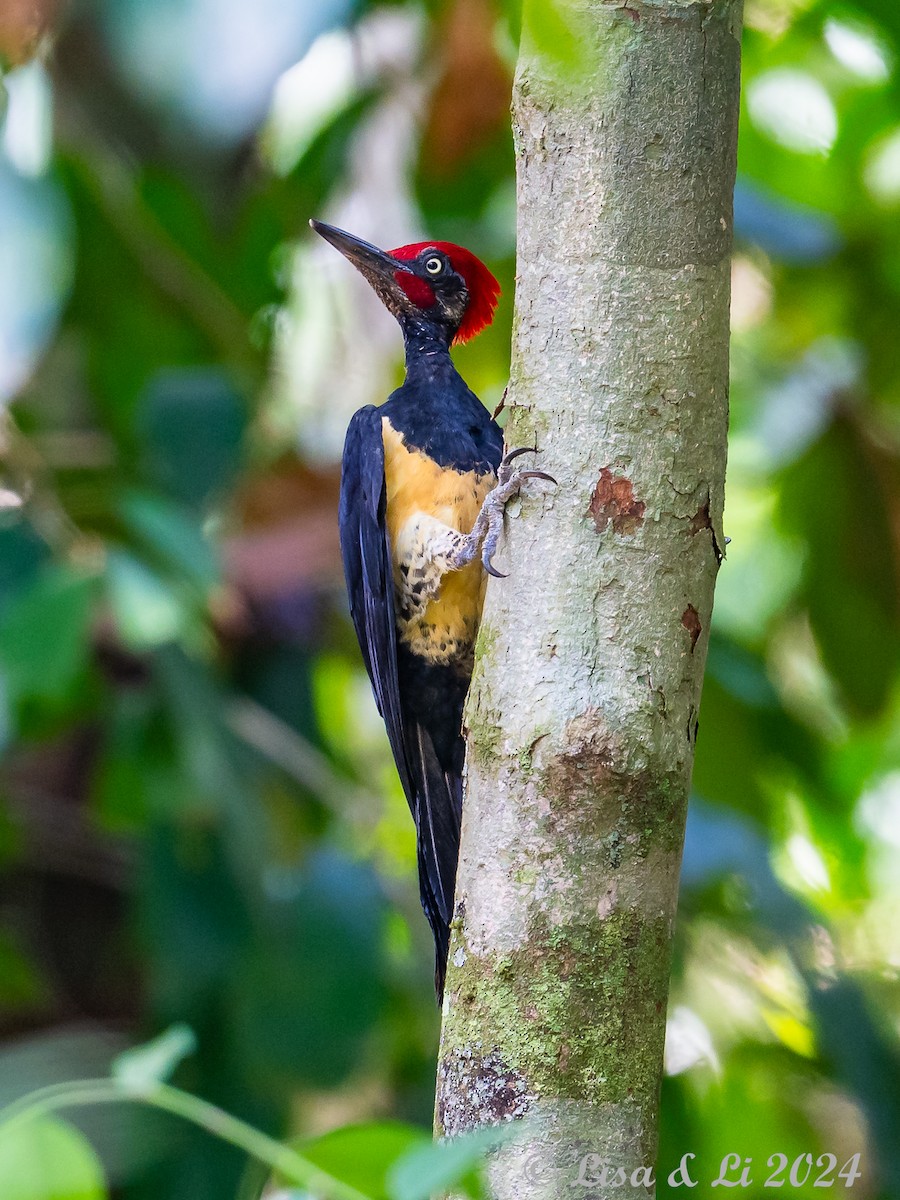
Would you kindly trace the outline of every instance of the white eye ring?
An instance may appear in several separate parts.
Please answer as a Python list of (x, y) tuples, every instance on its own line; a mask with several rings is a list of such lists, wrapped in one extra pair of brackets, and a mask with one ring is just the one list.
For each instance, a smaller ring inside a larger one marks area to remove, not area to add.
[(441, 274), (444, 265), (441, 259), (436, 256), (431, 256), (425, 263), (425, 268), (427, 272), (433, 275)]

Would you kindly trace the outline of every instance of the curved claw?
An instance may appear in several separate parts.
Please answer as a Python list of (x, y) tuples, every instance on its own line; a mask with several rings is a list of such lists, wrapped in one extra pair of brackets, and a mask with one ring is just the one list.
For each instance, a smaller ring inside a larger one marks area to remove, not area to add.
[(506, 454), (501, 461), (501, 465), (505, 465), (511, 462), (518, 457), (526, 453), (537, 453), (537, 447), (522, 447), (511, 451)]
[(494, 577), (503, 579), (508, 577), (507, 573), (502, 573), (493, 566), (490, 556), (484, 555), (482, 557), (482, 563), (486, 572)]
[(558, 481), (552, 476), (547, 473), (539, 471), (528, 471), (519, 473), (518, 478), (522, 480), (532, 478), (541, 479), (552, 483), (558, 487)]

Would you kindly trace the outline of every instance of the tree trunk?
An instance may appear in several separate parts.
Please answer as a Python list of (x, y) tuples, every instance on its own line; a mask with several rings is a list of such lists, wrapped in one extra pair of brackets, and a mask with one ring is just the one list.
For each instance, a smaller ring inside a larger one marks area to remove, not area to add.
[(617, 1167), (629, 1176), (628, 1196), (652, 1196), (670, 957), (685, 815), (716, 574), (724, 541), (721, 530), (727, 423), (729, 281), (739, 81), (740, 0), (555, 0), (537, 0), (525, 28), (512, 105), (518, 160), (519, 272), (507, 442), (540, 447), (537, 466), (559, 479), (556, 490), (537, 485), (508, 510), (505, 579), (490, 583), (468, 706), (468, 780), (438, 1080), (436, 1130), (448, 1136), (497, 1120), (529, 1115), (526, 1137), (499, 1153), (490, 1170), (496, 1200), (613, 1195)]

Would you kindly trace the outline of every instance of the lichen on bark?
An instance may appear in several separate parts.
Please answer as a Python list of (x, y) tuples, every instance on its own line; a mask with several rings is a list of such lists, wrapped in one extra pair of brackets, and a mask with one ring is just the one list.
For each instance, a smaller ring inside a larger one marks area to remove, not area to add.
[[(519, 266), (507, 437), (509, 445), (535, 445), (560, 486), (548, 494), (525, 493), (507, 525), (505, 580), (491, 580), (467, 711), (468, 750), (462, 845), (438, 1077), (436, 1130), (450, 1135), (495, 1120), (528, 1116), (525, 1139), (500, 1153), (490, 1172), (496, 1200), (582, 1195), (602, 1200), (617, 1188), (578, 1177), (587, 1154), (632, 1173), (653, 1164), (671, 946), (687, 795), (720, 546), (727, 422), (728, 304), (739, 63), (740, 0), (557, 0), (553, 8), (572, 36), (565, 52), (549, 53), (545, 20), (526, 16), (513, 107), (518, 162)], [(646, 1173), (628, 1194), (652, 1195)]]

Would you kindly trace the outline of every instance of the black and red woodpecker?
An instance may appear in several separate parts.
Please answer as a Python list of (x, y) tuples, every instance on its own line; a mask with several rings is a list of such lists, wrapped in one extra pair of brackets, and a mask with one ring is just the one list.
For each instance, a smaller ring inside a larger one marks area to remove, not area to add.
[(540, 472), (515, 472), (509, 464), (522, 450), (503, 457), (503, 433), (455, 369), (449, 347), (472, 337), (492, 321), (500, 290), (492, 272), (469, 251), (445, 242), (417, 243), (386, 252), (332, 226), (312, 220), (312, 228), (347, 257), (364, 276), (402, 327), (406, 354), (406, 379), (381, 407), (367, 406), (355, 413), (349, 425), (343, 454), (339, 522), (343, 561), (353, 623), (416, 829), (421, 902), (435, 939), (435, 984), (439, 999), (443, 992), (460, 836), (464, 750), (461, 715), (472, 672), (475, 640), (482, 608), (487, 572), (498, 575), (491, 562), (502, 527), (504, 506), (528, 477), (551, 478)]

